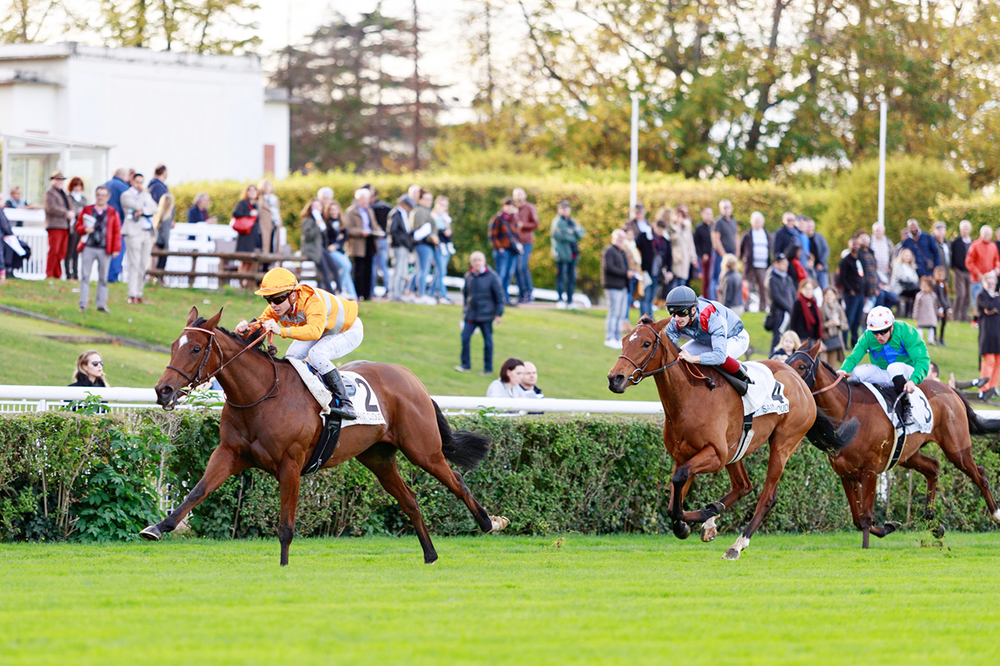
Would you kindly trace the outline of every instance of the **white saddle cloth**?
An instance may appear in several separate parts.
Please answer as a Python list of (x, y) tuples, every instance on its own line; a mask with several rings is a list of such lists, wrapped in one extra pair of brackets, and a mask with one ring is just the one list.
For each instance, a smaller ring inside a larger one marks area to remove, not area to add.
[(783, 393), (784, 386), (775, 380), (774, 375), (768, 367), (758, 362), (744, 362), (747, 374), (753, 383), (748, 385), (748, 390), (746, 395), (742, 397), (744, 408), (744, 415), (751, 415), (755, 417), (773, 413), (784, 414), (788, 412), (789, 408), (788, 402)]
[[(356, 420), (342, 420), (341, 428), (356, 425), (382, 425), (386, 423), (378, 398), (366, 380), (357, 373), (341, 370), (340, 373), (349, 397), (358, 415)], [(332, 399), (332, 394), (320, 377), (313, 373), (309, 365), (304, 361), (293, 358), (288, 358), (297, 371), (308, 388), (321, 407), (320, 414), (324, 416), (330, 412), (329, 406)]]
[[(909, 397), (911, 410), (911, 422), (907, 424), (902, 434), (908, 435), (915, 433), (930, 433), (933, 428), (933, 412), (925, 395), (918, 386)], [(896, 439), (901, 434), (899, 418), (892, 409), (893, 405), (888, 405), (881, 391), (870, 383), (863, 382), (864, 386), (874, 395), (896, 431)]]

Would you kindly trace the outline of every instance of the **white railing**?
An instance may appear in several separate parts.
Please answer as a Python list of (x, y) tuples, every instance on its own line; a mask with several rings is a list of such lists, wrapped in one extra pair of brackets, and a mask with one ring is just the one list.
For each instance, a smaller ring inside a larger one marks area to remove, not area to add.
[[(110, 411), (118, 411), (148, 408), (157, 408), (155, 393), (152, 388), (100, 388), (0, 385), (0, 413), (9, 413), (43, 411), (50, 409), (61, 409), (69, 401), (83, 400), (92, 395), (98, 396), (107, 403)], [(500, 412), (545, 413), (641, 414), (656, 415), (662, 414), (662, 408), (659, 402), (612, 400), (538, 399), (509, 399), (457, 396), (431, 396), (447, 414), (472, 413), (487, 409), (493, 409)]]
[(21, 279), (36, 280), (43, 280), (46, 276), (46, 265), (48, 250), (48, 237), (46, 229), (35, 227), (13, 227), (14, 234), (23, 246), (29, 246), (31, 250), (31, 257), (23, 264), (22, 268), (15, 271), (15, 276)]

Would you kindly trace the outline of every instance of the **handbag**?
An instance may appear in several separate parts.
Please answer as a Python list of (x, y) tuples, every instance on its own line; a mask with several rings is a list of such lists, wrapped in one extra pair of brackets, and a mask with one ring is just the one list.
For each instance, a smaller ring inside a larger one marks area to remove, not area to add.
[(775, 328), (775, 316), (773, 311), (768, 313), (763, 322), (763, 326), (765, 330), (769, 332), (773, 332)]
[(511, 238), (510, 241), (510, 250), (513, 254), (518, 255), (522, 255), (524, 250), (521, 242), (517, 239)]
[(231, 222), (232, 228), (236, 230), (239, 235), (246, 235), (250, 234), (256, 221), (255, 217), (248, 216), (246, 217), (234, 217)]
[(836, 335), (826, 338), (821, 338), (826, 351), (835, 351), (843, 349), (843, 339), (841, 335)]

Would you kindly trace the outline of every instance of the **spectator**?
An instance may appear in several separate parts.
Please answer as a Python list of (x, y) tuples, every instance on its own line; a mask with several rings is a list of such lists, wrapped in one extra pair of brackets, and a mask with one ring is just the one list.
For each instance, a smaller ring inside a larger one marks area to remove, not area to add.
[(838, 269), (838, 287), (844, 300), (847, 319), (848, 331), (850, 335), (850, 344), (852, 348), (857, 344), (862, 316), (866, 290), (866, 283), (864, 266), (859, 256), (859, 245), (858, 240), (856, 236), (849, 239), (849, 252), (841, 259)]
[(920, 332), (921, 341), (926, 339), (927, 344), (936, 344), (935, 333), (938, 319), (937, 314), (937, 299), (935, 294), (933, 281), (930, 276), (919, 277), (919, 291), (915, 296), (913, 307), (913, 317)]
[(814, 295), (815, 289), (815, 283), (810, 279), (805, 279), (798, 285), (797, 297), (793, 304), (790, 318), (789, 329), (794, 331), (798, 335), (800, 340), (806, 341), (811, 344), (822, 339), (823, 327), (821, 314)]
[(929, 380), (940, 381), (939, 367), (936, 363), (932, 362), (929, 365), (928, 373), (924, 380)]
[[(940, 267), (945, 268), (946, 280), (950, 275), (950, 270), (952, 261), (950, 244), (946, 241), (946, 226), (944, 222), (938, 221), (933, 224), (932, 231), (932, 238), (938, 250), (940, 261), (935, 268)], [(933, 268), (931, 273), (933, 276)]]
[(646, 210), (644, 204), (640, 202), (635, 205), (633, 218), (624, 226), (630, 233), (640, 256), (640, 272), (639, 279), (641, 283), (642, 293), (640, 300), (640, 314), (652, 315), (652, 302), (655, 295), (658, 276), (654, 275), (653, 263), (656, 252), (653, 241), (654, 235), (653, 228), (646, 219)]
[[(105, 184), (109, 192), (109, 199), (108, 203), (118, 214), (119, 220), (125, 221), (125, 214), (120, 201), (121, 195), (130, 187), (129, 183), (134, 170), (119, 167), (114, 173), (113, 177)], [(120, 252), (112, 258), (107, 274), (107, 279), (109, 283), (117, 282), (120, 276), (126, 244), (122, 238)]]
[(524, 361), (519, 386), (518, 397), (522, 397), (534, 399), (543, 399), (544, 395), (540, 388), (536, 386), (537, 378), (537, 368), (532, 362)]
[(864, 278), (865, 286), (864, 291), (865, 299), (862, 312), (866, 313), (875, 306), (881, 291), (881, 286), (877, 263), (870, 249), (870, 236), (862, 231), (855, 234), (858, 247), (858, 257), (861, 261), (864, 272)]
[(573, 219), (571, 213), (571, 202), (564, 198), (557, 206), (557, 216), (552, 220), (550, 234), (551, 252), (557, 267), (556, 285), (557, 289), (557, 309), (573, 308), (573, 298), (576, 281), (576, 265), (579, 258), (579, 242), (585, 235), (585, 229)]
[[(264, 179), (259, 182), (258, 189), (259, 194), (258, 209), (258, 222), (261, 233), (261, 249), (267, 253), (276, 252), (278, 235), (277, 230), (281, 225), (279, 203), (274, 191), (273, 182), (269, 179)], [(321, 218), (322, 206), (317, 199), (318, 209)], [(260, 270), (265, 270), (268, 266), (265, 264)]]
[(518, 393), (518, 389), (523, 371), (524, 365), (522, 360), (515, 358), (508, 358), (502, 365), (499, 374), (499, 378), (492, 381), (487, 390), (486, 397), (491, 398), (510, 398), (521, 397)]
[(517, 207), (512, 198), (506, 198), (503, 202), (501, 211), (493, 216), (488, 228), (496, 269), (499, 275), (504, 296), (508, 304), (512, 304), (509, 297), (509, 286), (511, 277), (516, 268), (518, 257), (522, 251), (522, 247), (517, 229)]
[(191, 207), (188, 209), (186, 218), (188, 223), (199, 223), (203, 222), (211, 224), (217, 223), (217, 218), (211, 215), (209, 210), (210, 202), (210, 197), (206, 192), (197, 194)]
[(774, 348), (768, 359), (776, 360), (783, 362), (796, 350), (801, 346), (801, 341), (798, 335), (795, 331), (789, 329), (782, 334), (778, 343)]
[(66, 258), (70, 222), (74, 219), (74, 208), (70, 202), (70, 198), (64, 190), (65, 178), (61, 171), (55, 170), (50, 178), (51, 184), (45, 195), (46, 227), (48, 234), (48, 250), (46, 272), (46, 277), (57, 279), (62, 276), (61, 262)]
[(810, 252), (813, 256), (814, 266), (818, 286), (824, 290), (829, 287), (828, 267), (830, 254), (830, 248), (824, 236), (820, 233), (816, 231), (816, 225), (815, 220), (807, 217), (804, 222), (805, 230), (805, 235), (809, 241)]
[(126, 240), (126, 250), (128, 254), (128, 304), (141, 304), (146, 273), (150, 265), (151, 251), (157, 233), (152, 219), (159, 208), (145, 187), (143, 174), (137, 173), (132, 176), (130, 188), (120, 196), (121, 205), (126, 214), (122, 227), (122, 235)]
[[(337, 292), (332, 283), (340, 284), (338, 269), (326, 249), (327, 225), (322, 213), (322, 205), (319, 200), (314, 198), (302, 209), (300, 226), (301, 236), (300, 247), (302, 255), (306, 257), (314, 263), (319, 284), (322, 289), (332, 294)], [(261, 208), (267, 208), (266, 204), (261, 200)]]
[(919, 291), (919, 275), (912, 251), (904, 246), (900, 251), (893, 263), (890, 286), (890, 290), (899, 297), (898, 315), (902, 318), (910, 317), (914, 298)]
[(8, 269), (13, 271), (13, 265), (8, 267), (7, 258), (6, 259), (9, 250), (13, 256), (13, 252), (9, 247), (6, 242), (8, 238), (15, 238), (11, 225), (2, 209), (0, 209), (0, 287), (5, 283)]
[(984, 380), (979, 382), (979, 399), (986, 401), (997, 394), (997, 386), (1000, 381), (1000, 296), (997, 292), (997, 275), (990, 271), (982, 275), (981, 282), (982, 286), (976, 297), (976, 307), (979, 324), (979, 353), (981, 357), (980, 377)]
[(783, 253), (788, 257), (788, 246), (799, 244), (798, 232), (796, 226), (796, 217), (794, 213), (790, 212), (785, 212), (782, 216), (782, 226), (774, 235), (772, 250), (774, 254)]
[(722, 257), (726, 254), (737, 254), (736, 239), (738, 235), (738, 222), (732, 217), (733, 209), (732, 203), (725, 199), (719, 202), (720, 210), (720, 216), (715, 222), (712, 229), (712, 246), (715, 251), (712, 258), (712, 278), (709, 293), (716, 293), (718, 285), (718, 277), (720, 273)]
[(91, 349), (80, 354), (76, 362), (74, 381), (68, 386), (75, 387), (110, 387), (103, 369), (104, 363), (100, 353)]
[(73, 223), (69, 224), (66, 256), (64, 260), (66, 280), (79, 280), (78, 266), (79, 258), (77, 247), (79, 240), (79, 236), (76, 232), (75, 225), (75, 219), (79, 213), (88, 203), (84, 193), (84, 184), (81, 178), (73, 177), (69, 183), (69, 189), (70, 203), (73, 209)]
[(969, 321), (970, 291), (971, 282), (969, 270), (966, 265), (966, 260), (972, 241), (971, 234), (972, 224), (967, 220), (962, 220), (959, 225), (959, 236), (951, 242), (951, 266), (953, 273), (955, 297), (953, 310), (955, 321)]
[(847, 316), (846, 312), (841, 304), (835, 289), (831, 288), (824, 291), (823, 304), (821, 308), (821, 317), (823, 326), (825, 351), (821, 352), (823, 360), (836, 367), (845, 359), (845, 346), (846, 342), (843, 338), (843, 333), (848, 330)]
[(709, 290), (712, 246), (711, 231), (714, 217), (714, 213), (711, 207), (706, 207), (701, 210), (701, 222), (693, 233), (693, 238), (702, 281), (702, 287), (701, 294), (703, 298), (709, 298)]
[(500, 323), (504, 311), (505, 299), (498, 274), (486, 264), (485, 254), (477, 251), (470, 254), (470, 269), (464, 277), (465, 283), (463, 289), (463, 320), (461, 362), (454, 370), (461, 372), (471, 372), (470, 340), (477, 327), (483, 336), (484, 348), (484, 368), (482, 374), (489, 375), (493, 373), (493, 325)]
[[(262, 239), (259, 222), (259, 192), (255, 184), (246, 185), (242, 198), (237, 204), (232, 214), (232, 218), (254, 218), (254, 223), (249, 233), (237, 235), (236, 252), (254, 252), (262, 249)], [(252, 273), (256, 271), (255, 263), (251, 261), (242, 261), (240, 269), (241, 273)]]
[(914, 257), (916, 269), (919, 277), (931, 276), (934, 267), (942, 264), (938, 244), (932, 236), (921, 231), (919, 224), (915, 218), (907, 221), (908, 238), (903, 241), (903, 246), (910, 250)]
[[(667, 287), (673, 280), (673, 274), (671, 270), (672, 247), (669, 232), (669, 220), (673, 215), (673, 209), (667, 208), (660, 208), (657, 221), (652, 225), (654, 234), (653, 241), (653, 260), (650, 272), (651, 276), (655, 276), (655, 280), (650, 286), (651, 290), (654, 286), (663, 299), (661, 303), (665, 304), (667, 293)], [(656, 297), (652, 301), (656, 305)]]
[(438, 243), (434, 257), (435, 261), (435, 275), (433, 279), (433, 283), (439, 296), (439, 303), (452, 304), (452, 301), (448, 298), (444, 280), (447, 274), (450, 257), (456, 252), (452, 240), (452, 219), (449, 214), (450, 200), (446, 197), (440, 194), (434, 201), (434, 206), (431, 212), (438, 239)]
[(513, 200), (518, 209), (516, 214), (518, 223), (517, 229), (523, 250), (517, 260), (517, 269), (516, 273), (519, 293), (518, 301), (523, 304), (532, 301), (533, 283), (529, 263), (535, 240), (535, 232), (539, 225), (539, 218), (537, 208), (527, 200), (525, 191), (521, 188), (515, 188), (512, 193)]
[(327, 210), (330, 204), (334, 202), (334, 190), (327, 186), (318, 188), (316, 197), (320, 202), (324, 210)]
[(354, 264), (353, 279), (359, 300), (371, 300), (373, 291), (372, 286), (372, 262), (377, 250), (377, 238), (385, 235), (370, 209), (370, 189), (360, 188), (354, 192), (354, 200), (345, 212), (345, 224), (348, 240), (349, 254)]
[(764, 312), (767, 308), (767, 296), (764, 284), (764, 276), (771, 261), (771, 256), (773, 241), (769, 233), (764, 229), (765, 219), (762, 213), (755, 211), (750, 216), (751, 228), (743, 235), (740, 245), (740, 258), (743, 263), (748, 287), (757, 293), (759, 301), (759, 311)]
[(634, 277), (634, 272), (630, 270), (627, 252), (625, 248), (626, 231), (617, 229), (612, 232), (610, 245), (603, 250), (601, 263), (602, 269), (602, 282), (608, 301), (608, 312), (606, 320), (605, 347), (621, 350), (621, 339), (624, 325), (627, 321), (629, 289), (630, 279)]
[(669, 226), (672, 255), (672, 261), (671, 270), (674, 276), (673, 283), (666, 285), (667, 291), (676, 286), (687, 286), (692, 279), (696, 276), (699, 269), (699, 262), (694, 240), (692, 228), (692, 222), (686, 206), (679, 204)]
[(108, 273), (111, 259), (121, 253), (121, 221), (116, 210), (109, 205), (110, 189), (103, 184), (95, 189), (95, 203), (84, 207), (77, 217), (76, 229), (81, 238), (78, 245), (81, 259), (80, 272), (79, 307), (81, 312), (85, 311), (89, 304), (89, 291), (94, 261), (98, 263), (98, 285), (96, 303), (98, 311), (108, 313), (107, 303), (108, 297)]
[(934, 269), (933, 275), (934, 285), (934, 292), (936, 300), (937, 310), (937, 317), (940, 322), (940, 329), (937, 340), (937, 344), (941, 346), (945, 346), (944, 333), (947, 322), (953, 315), (949, 290), (947, 279), (947, 273), (943, 266), (939, 266)]
[(158, 204), (162, 196), (170, 191), (165, 182), (167, 178), (167, 167), (163, 164), (158, 164), (154, 170), (154, 175), (148, 184), (148, 191), (154, 202)]
[(777, 253), (771, 268), (771, 276), (769, 282), (769, 295), (771, 302), (771, 309), (765, 324), (770, 320), (770, 327), (772, 338), (769, 349), (773, 351), (777, 348), (782, 334), (787, 330), (795, 298), (796, 288), (794, 279), (789, 275), (789, 261), (783, 253)]
[(323, 211), (323, 216), (327, 226), (327, 246), (329, 254), (338, 270), (340, 295), (351, 300), (357, 300), (357, 294), (352, 277), (353, 269), (350, 259), (345, 253), (345, 244), (347, 240), (346, 230), (342, 220), (342, 211), (339, 203), (332, 200)]
[[(390, 277), (388, 262), (390, 257), (389, 239), (384, 232), (375, 238), (376, 251), (372, 259), (372, 275), (371, 282), (373, 293), (378, 281), (378, 276), (381, 275), (386, 299), (389, 295)], [(371, 194), (370, 209), (380, 229), (384, 231), (388, 229), (388, 217), (391, 210), (390, 206), (379, 198), (376, 190), (371, 184), (364, 184), (363, 188), (368, 189)]]
[(970, 297), (975, 304), (978, 293), (982, 288), (981, 276), (988, 272), (1000, 272), (1000, 252), (992, 241), (993, 229), (987, 225), (983, 225), (980, 230), (979, 239), (971, 243), (966, 256), (965, 265), (969, 272), (971, 282)]
[[(161, 250), (166, 250), (169, 245), (169, 241), (170, 233), (174, 223), (174, 217), (175, 209), (173, 195), (167, 191), (159, 200), (156, 213), (153, 217), (153, 224), (156, 229), (156, 238), (153, 245)], [(167, 261), (167, 255), (157, 257), (156, 266), (159, 269), (164, 269)]]
[(433, 203), (433, 196), (431, 192), (423, 190), (413, 212), (413, 239), (418, 261), (415, 282), (417, 295), (416, 302), (430, 305), (434, 305), (438, 302), (428, 293), (428, 281), (438, 242), (433, 217), (430, 210)]
[(810, 277), (807, 268), (803, 263), (802, 248), (797, 244), (790, 244), (786, 249), (786, 255), (789, 261), (789, 273), (797, 285), (808, 277)]
[(22, 191), (20, 186), (14, 185), (10, 190), (8, 199), (4, 203), (3, 207), (17, 209), (17, 208), (36, 209), (43, 208), (40, 206), (31, 204), (21, 198)]
[(744, 311), (743, 286), (743, 276), (740, 270), (739, 261), (735, 255), (727, 254), (723, 257), (720, 274), (717, 300), (741, 317)]
[(888, 281), (891, 268), (891, 262), (893, 254), (893, 245), (890, 239), (885, 235), (885, 227), (883, 223), (877, 222), (872, 225), (872, 233), (870, 243), (870, 249), (876, 261), (877, 270), (883, 275), (886, 281)]
[(390, 296), (393, 301), (402, 301), (408, 285), (410, 264), (409, 260), (414, 244), (410, 219), (415, 203), (408, 195), (401, 195), (397, 201), (397, 205), (391, 211), (389, 217), (389, 235), (393, 252), (393, 274), (390, 292)]

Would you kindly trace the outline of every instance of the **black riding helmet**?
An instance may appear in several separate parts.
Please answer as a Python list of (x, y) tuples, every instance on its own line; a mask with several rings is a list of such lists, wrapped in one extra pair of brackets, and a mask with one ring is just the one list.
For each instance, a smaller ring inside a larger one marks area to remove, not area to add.
[(697, 309), (697, 296), (692, 288), (685, 286), (679, 286), (672, 289), (668, 294), (666, 298), (665, 305), (667, 310), (671, 315), (680, 316), (694, 316)]

